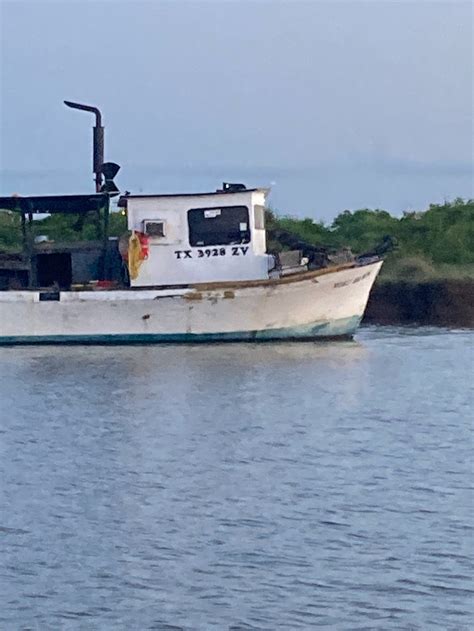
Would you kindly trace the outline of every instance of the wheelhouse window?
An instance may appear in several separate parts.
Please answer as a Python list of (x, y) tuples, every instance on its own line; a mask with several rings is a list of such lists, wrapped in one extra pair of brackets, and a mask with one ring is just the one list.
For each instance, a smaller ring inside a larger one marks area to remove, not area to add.
[(192, 247), (249, 243), (250, 239), (249, 212), (247, 206), (233, 206), (229, 207), (191, 209), (188, 212), (189, 242)]

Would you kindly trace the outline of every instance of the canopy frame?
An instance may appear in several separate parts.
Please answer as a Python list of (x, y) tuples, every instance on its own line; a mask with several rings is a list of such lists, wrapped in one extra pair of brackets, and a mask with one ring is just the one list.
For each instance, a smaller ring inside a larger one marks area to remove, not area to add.
[(18, 196), (0, 197), (0, 209), (21, 214), (21, 225), (23, 245), (23, 251), (30, 264), (29, 287), (36, 286), (35, 267), (32, 263), (35, 257), (32, 225), (34, 215), (43, 214), (75, 214), (84, 215), (94, 211), (98, 216), (102, 243), (101, 276), (105, 278), (106, 257), (109, 235), (109, 224), (110, 198), (108, 194), (80, 195), (32, 196), (26, 197)]

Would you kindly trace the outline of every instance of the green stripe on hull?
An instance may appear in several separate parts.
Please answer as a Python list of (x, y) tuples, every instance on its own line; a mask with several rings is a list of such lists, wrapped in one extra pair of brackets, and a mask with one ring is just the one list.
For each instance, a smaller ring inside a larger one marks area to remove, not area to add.
[(95, 344), (99, 345), (110, 344), (144, 344), (167, 343), (201, 343), (224, 342), (259, 342), (285, 340), (290, 341), (305, 341), (346, 337), (352, 336), (359, 325), (361, 318), (356, 316), (329, 322), (317, 323), (305, 326), (255, 331), (242, 331), (218, 333), (204, 333), (200, 334), (186, 333), (154, 334), (116, 334), (82, 335), (13, 336), (0, 336), (0, 345), (51, 344)]

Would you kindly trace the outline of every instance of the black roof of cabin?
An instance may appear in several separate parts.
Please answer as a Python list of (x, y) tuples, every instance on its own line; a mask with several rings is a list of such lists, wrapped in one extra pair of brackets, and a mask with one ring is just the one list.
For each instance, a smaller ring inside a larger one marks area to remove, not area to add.
[(220, 196), (224, 195), (227, 196), (236, 194), (257, 192), (259, 191), (268, 192), (269, 189), (263, 188), (244, 188), (246, 189), (232, 190), (220, 190), (209, 192), (188, 193), (158, 194), (134, 194), (130, 193), (120, 196), (118, 203), (118, 207), (126, 207), (128, 199), (140, 199), (155, 198), (159, 199), (168, 198), (192, 198), (199, 197)]
[(40, 214), (64, 214), (85, 213), (99, 210), (107, 205), (109, 196), (106, 194), (93, 194), (89, 195), (69, 195), (47, 196), (34, 196), (24, 197), (20, 196), (0, 197), (0, 209), (25, 213)]
[(169, 194), (171, 193), (159, 194), (129, 194), (121, 196), (120, 199), (125, 198), (156, 198), (179, 197), (194, 197), (201, 196), (230, 195), (240, 193), (246, 193), (253, 192), (267, 189), (255, 188), (249, 189), (244, 189), (236, 191), (226, 191), (220, 190), (209, 192), (185, 193), (177, 193)]

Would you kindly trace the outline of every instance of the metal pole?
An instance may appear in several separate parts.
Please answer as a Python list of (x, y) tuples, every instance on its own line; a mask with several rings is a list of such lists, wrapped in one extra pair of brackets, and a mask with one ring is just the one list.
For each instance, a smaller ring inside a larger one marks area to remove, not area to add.
[(104, 128), (102, 125), (102, 116), (100, 111), (97, 107), (78, 103), (69, 101), (64, 101), (65, 105), (71, 108), (90, 112), (94, 114), (96, 123), (93, 129), (93, 170), (95, 177), (96, 192), (100, 192), (102, 184), (102, 166), (104, 162)]
[(27, 251), (28, 259), (30, 264), (29, 287), (36, 287), (37, 283), (37, 272), (36, 263), (37, 261), (34, 249), (34, 240), (32, 227), (33, 221), (32, 205), (31, 201), (28, 201), (28, 210), (27, 217), (28, 215), (27, 232)]
[(101, 272), (102, 280), (107, 280), (106, 276), (107, 268), (108, 238), (109, 240), (109, 197), (107, 197), (105, 204), (103, 208), (103, 223), (102, 246), (102, 259)]

